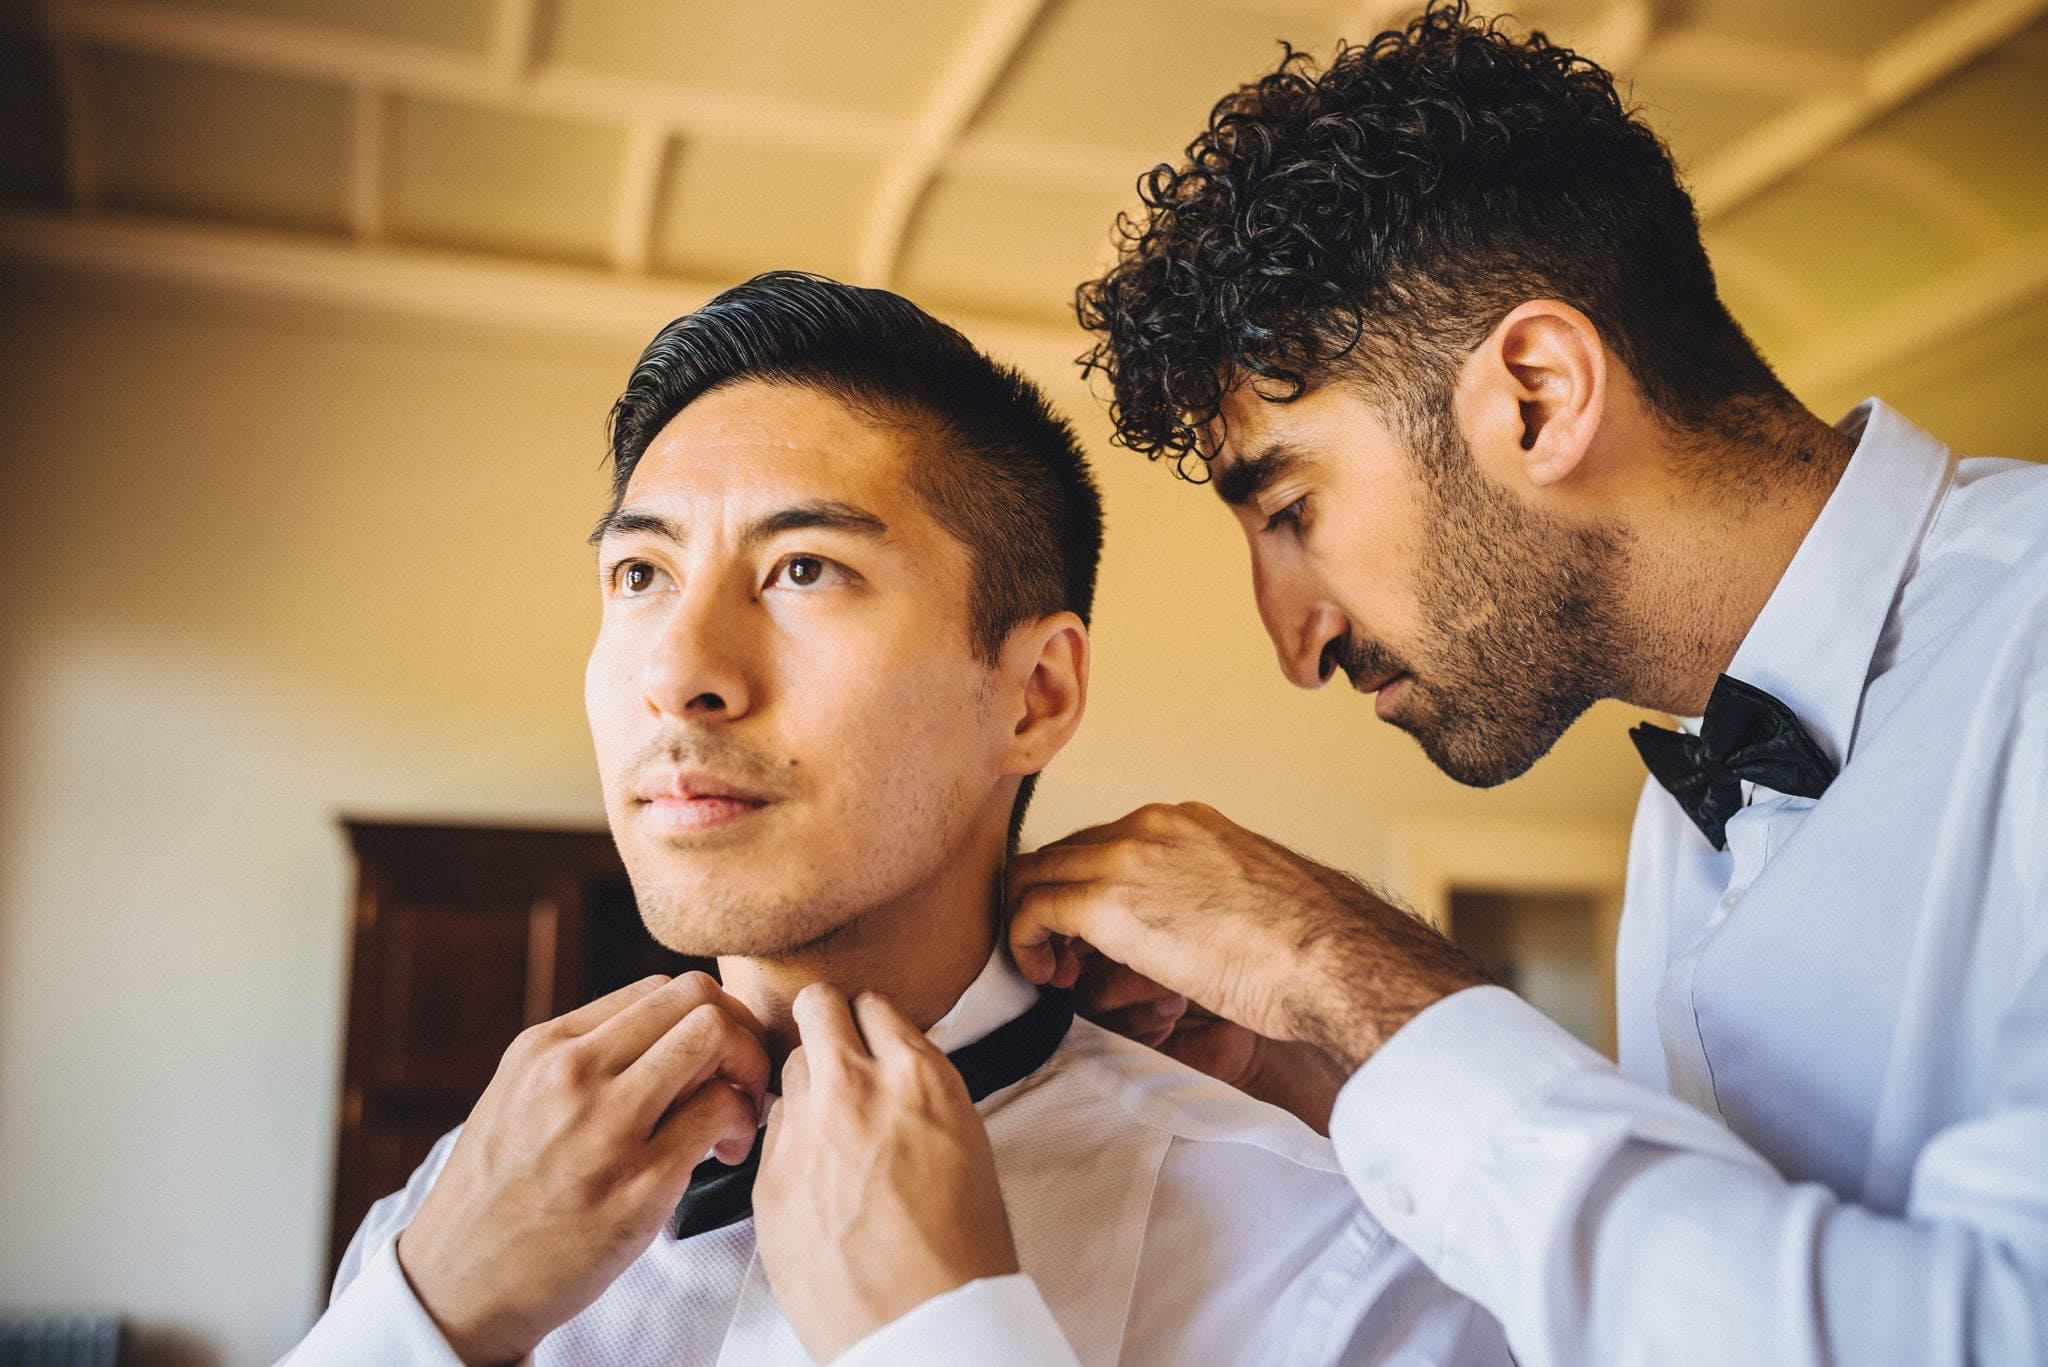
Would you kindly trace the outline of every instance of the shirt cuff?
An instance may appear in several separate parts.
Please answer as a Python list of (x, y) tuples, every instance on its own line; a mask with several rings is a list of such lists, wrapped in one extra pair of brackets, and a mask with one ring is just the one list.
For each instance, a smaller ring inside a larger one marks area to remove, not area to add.
[(833, 1361), (832, 1367), (952, 1367), (962, 1361), (963, 1345), (974, 1344), (972, 1358), (978, 1367), (1078, 1367), (1076, 1358), (1033, 1280), (1020, 1273), (976, 1280), (927, 1301), (867, 1336)]
[(1331, 1135), (1341, 1166), (1367, 1208), (1383, 1226), (1433, 1268), (1441, 1268), (1443, 1229), (1457, 1199), (1467, 1188), (1466, 1176), (1491, 1136), (1519, 1109), (1565, 1074), (1590, 1068), (1612, 1069), (1611, 1063), (1505, 988), (1487, 986), (1465, 989), (1428, 1007), (1403, 1026), (1341, 1089), (1332, 1115)]
[(396, 1257), (397, 1238), (391, 1238), (363, 1265), (361, 1271), (335, 1299), (303, 1341), (282, 1362), (279, 1367), (359, 1367), (366, 1363), (389, 1364), (393, 1367), (464, 1367), (412, 1290)]

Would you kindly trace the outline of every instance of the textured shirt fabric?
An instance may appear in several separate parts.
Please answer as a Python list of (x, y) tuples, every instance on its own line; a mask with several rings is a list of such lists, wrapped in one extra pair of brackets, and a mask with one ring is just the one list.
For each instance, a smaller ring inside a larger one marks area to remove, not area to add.
[(1782, 698), (1842, 771), (1817, 802), (1752, 788), (1717, 852), (1657, 784), (1646, 784), (1635, 821), (1617, 967), (1618, 1069), (1500, 988), (1462, 992), (1421, 1013), (1345, 1086), (1334, 1118), (1335, 1145), (1364, 1203), (1446, 1281), (1495, 1312), (1521, 1364), (1988, 1364), (2048, 1362), (2048, 467), (1952, 456), (1940, 443), (1873, 399), (1841, 424), (1858, 442), (1851, 463), (1726, 672)]
[[(881, 1328), (836, 1361), (846, 1366), (1141, 1364), (1505, 1363), (1498, 1325), (1436, 1280), (1359, 1206), (1328, 1143), (1289, 1116), (1081, 1020), (1045, 1068), (981, 1102), (1023, 1272), (968, 1284)], [(757, 1259), (752, 1219), (678, 1241), (664, 1231), (594, 1304), (543, 1340), (531, 1360), (540, 1367), (606, 1364), (805, 1364), (811, 1361), (780, 1312)], [(327, 1314), (288, 1359), (295, 1367), (344, 1363), (453, 1364), (455, 1360), (410, 1289), (395, 1257), (395, 1237), (415, 1213), (451, 1148), (455, 1134), (443, 1138), (405, 1188), (374, 1206), (345, 1255)], [(1036, 995), (1000, 949), (952, 1011), (927, 1034), (943, 1049), (958, 1049), (1026, 1010)]]

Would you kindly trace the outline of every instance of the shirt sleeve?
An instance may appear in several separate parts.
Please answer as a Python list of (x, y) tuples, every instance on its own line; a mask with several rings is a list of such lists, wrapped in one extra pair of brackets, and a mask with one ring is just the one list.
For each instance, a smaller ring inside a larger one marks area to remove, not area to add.
[(366, 1363), (389, 1364), (393, 1367), (464, 1367), (413, 1292), (396, 1258), (396, 1238), (391, 1238), (361, 1264), (360, 1272), (337, 1292), (329, 1307), (300, 1344), (282, 1362), (281, 1367), (358, 1367)]
[(1998, 1102), (1987, 1114), (1938, 1135), (1921, 1153), (1905, 1218), (1891, 1218), (1843, 1201), (1822, 1185), (1789, 1183), (1712, 1116), (1623, 1078), (1611, 1064), (1503, 988), (1470, 988), (1430, 1007), (1402, 1029), (1341, 1091), (1332, 1132), (1344, 1169), (1369, 1210), (1444, 1280), (1495, 1313), (1522, 1367), (1629, 1362), (1925, 1365), (2048, 1360), (2048, 1127), (2048, 965), (2037, 964), (2002, 1034), (2012, 1042)]
[(397, 1257), (397, 1239), (416, 1213), (462, 1131), (459, 1126), (440, 1139), (401, 1190), (376, 1201), (353, 1236), (339, 1263), (328, 1307), (302, 1341), (282, 1360), (279, 1367), (355, 1367), (372, 1362), (396, 1367), (463, 1367), (410, 1285)]
[(963, 1361), (963, 1345), (974, 1344), (972, 1359), (979, 1367), (1078, 1367), (1078, 1361), (1031, 1278), (1021, 1273), (976, 1280), (929, 1300), (872, 1333), (834, 1360), (833, 1367), (951, 1367)]

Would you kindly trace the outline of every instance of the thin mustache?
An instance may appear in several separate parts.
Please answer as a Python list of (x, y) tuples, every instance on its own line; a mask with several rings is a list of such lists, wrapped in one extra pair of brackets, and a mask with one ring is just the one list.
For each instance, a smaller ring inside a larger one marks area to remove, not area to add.
[(1407, 667), (1396, 655), (1375, 643), (1357, 641), (1348, 634), (1327, 644), (1324, 651), (1324, 677), (1328, 676), (1330, 668), (1342, 669), (1355, 689), (1361, 679), (1379, 679), (1391, 674), (1408, 672)]
[(628, 769), (637, 781), (654, 768), (702, 769), (731, 784), (771, 796), (779, 796), (788, 789), (786, 767), (719, 733), (693, 732), (671, 732), (647, 744), (634, 758)]

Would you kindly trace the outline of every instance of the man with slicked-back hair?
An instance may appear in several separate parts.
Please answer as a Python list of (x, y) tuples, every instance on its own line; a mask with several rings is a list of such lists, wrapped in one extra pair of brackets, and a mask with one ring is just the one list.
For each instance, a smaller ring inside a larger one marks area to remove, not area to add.
[[(327, 1311), (292, 1357), (307, 1364), (884, 1364), (1503, 1363), (1498, 1326), (1430, 1274), (1351, 1201), (1329, 1142), (1291, 1115), (1074, 1015), (1069, 992), (1028, 984), (1000, 941), (1000, 877), (1034, 780), (1081, 723), (1102, 513), (1073, 434), (1027, 382), (897, 295), (780, 272), (738, 286), (660, 332), (643, 355), (613, 413), (613, 497), (595, 532), (602, 611), (585, 692), (608, 816), (650, 932), (673, 950), (717, 957), (720, 974), (645, 980), (523, 1033), (464, 1126), (443, 1139), (405, 1187), (375, 1206), (346, 1252)], [(916, 1189), (922, 1218), (902, 1224), (889, 1192)]]

